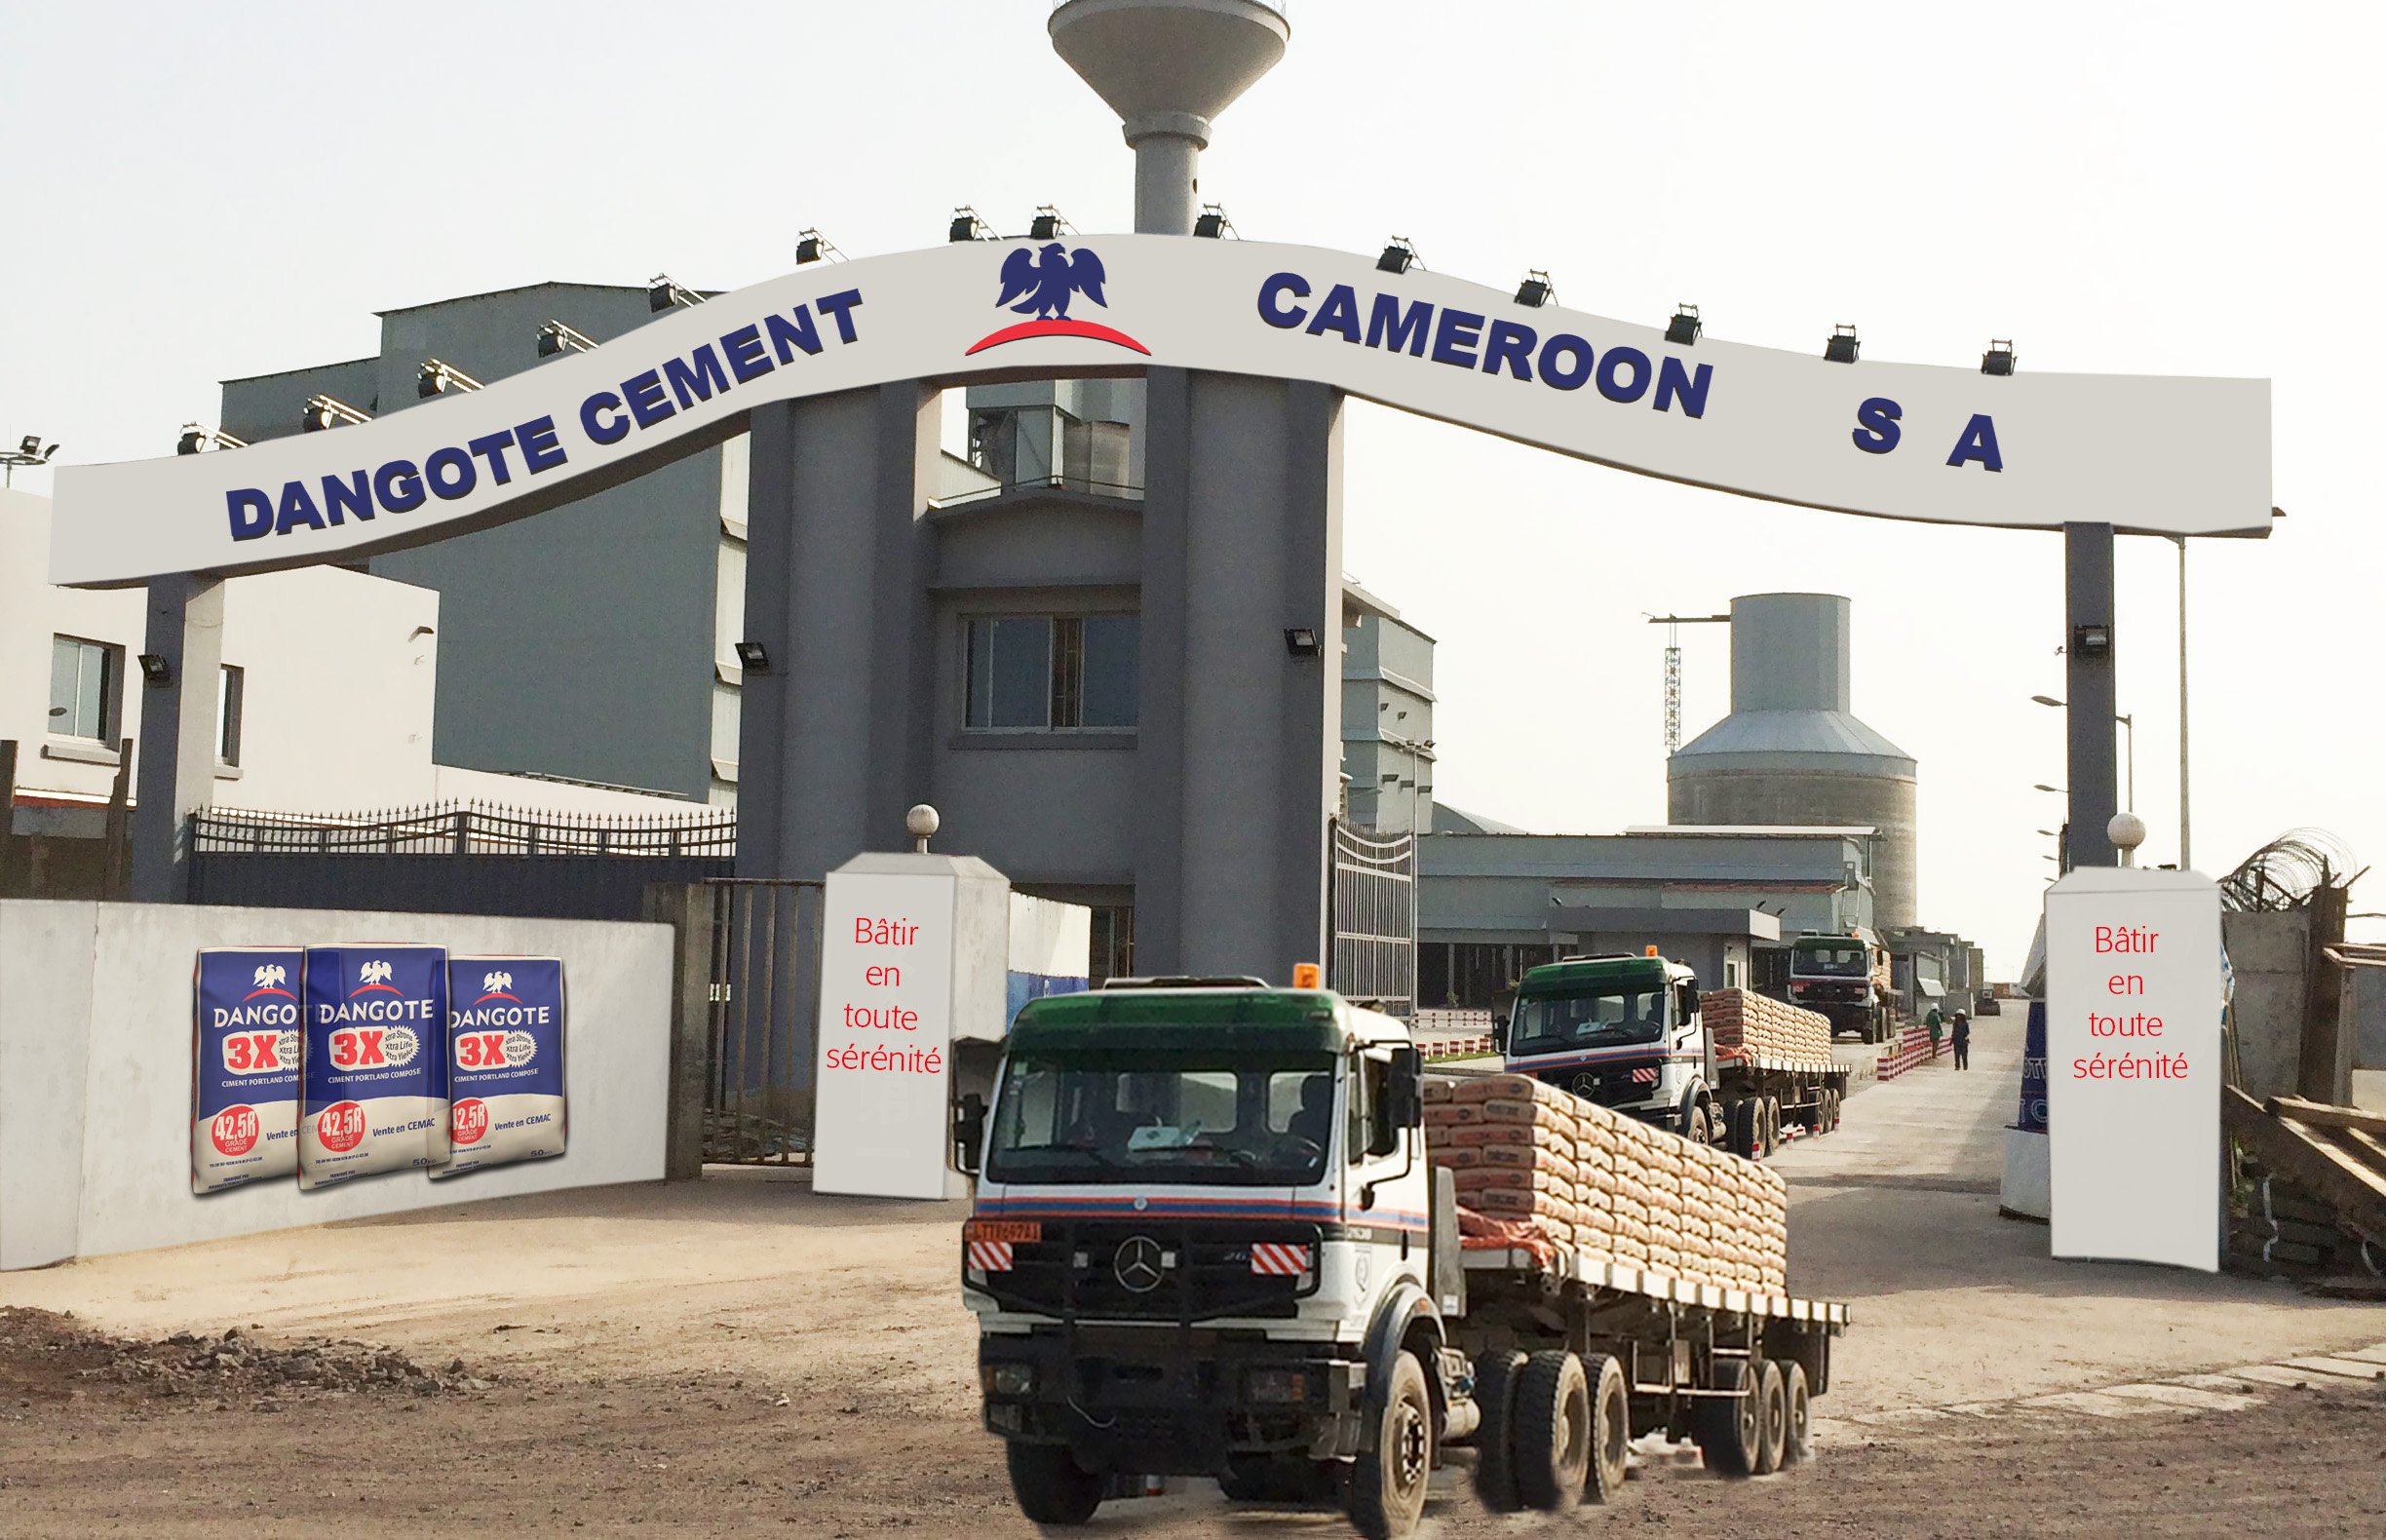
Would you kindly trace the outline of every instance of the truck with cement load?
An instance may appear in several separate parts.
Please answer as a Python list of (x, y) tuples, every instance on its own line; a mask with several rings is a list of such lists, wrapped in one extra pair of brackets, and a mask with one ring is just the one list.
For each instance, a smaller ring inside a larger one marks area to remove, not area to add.
[(1899, 1027), (1888, 953), (1873, 934), (1861, 928), (1848, 933), (1804, 933), (1793, 940), (1786, 997), (1789, 1003), (1825, 1015), (1836, 1032), (1852, 1033), (1865, 1042), (1876, 1044), (1893, 1040)]
[(1278, 989), (1242, 980), (1135, 982), (1030, 1002), (1014, 1021), (990, 1104), (966, 1097), (956, 1117), (956, 1155), (979, 1180), (960, 1258), (965, 1302), (979, 1318), (983, 1424), (1002, 1440), (1019, 1508), (1040, 1525), (1077, 1525), (1152, 1475), (1215, 1476), (1230, 1500), (1338, 1504), (1363, 1535), (1384, 1540), (1415, 1529), (1436, 1468), (1471, 1461), (1477, 1490), (1492, 1508), (1554, 1511), (1619, 1494), (1632, 1439), (1654, 1431), (1696, 1442), (1711, 1469), (1740, 1478), (1796, 1463), (1806, 1453), (1809, 1399), (1828, 1389), (1831, 1340), (1846, 1328), (1846, 1307), (1792, 1297), (1786, 1289), (1786, 1199), (1776, 1174), (1518, 1075), (1428, 1076), (1405, 1025), (1318, 989)]
[(1568, 958), (1529, 970), (1520, 981), (1509, 1020), (1496, 1033), (1507, 1069), (1524, 1073), (1604, 1107), (1670, 1129), (1700, 1145), (1722, 1145), (1736, 1155), (1761, 1160), (1780, 1146), (1787, 1126), (1819, 1136), (1837, 1127), (1848, 1073), (1831, 1059), (1829, 1022), (1815, 1014), (1738, 988), (1702, 993), (1689, 967), (1653, 956), (1612, 955)]

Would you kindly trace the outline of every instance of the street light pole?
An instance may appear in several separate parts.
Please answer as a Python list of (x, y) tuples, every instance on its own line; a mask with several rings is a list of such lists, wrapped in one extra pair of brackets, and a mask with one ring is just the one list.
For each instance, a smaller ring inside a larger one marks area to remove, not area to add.
[(2130, 714), (2116, 713), (2116, 719), (2125, 727), (2126, 756), (2127, 771), (2126, 775), (2127, 800), (2124, 811), (2135, 811), (2134, 782), (2134, 720)]
[[(2134, 719), (2131, 714), (2115, 712), (2114, 719), (2127, 730), (2127, 810), (2134, 811)], [(2067, 709), (2065, 702), (2046, 695), (2035, 695), (2031, 698), (2034, 703), (2058, 709)], [(2038, 789), (2052, 789), (2041, 786)]]

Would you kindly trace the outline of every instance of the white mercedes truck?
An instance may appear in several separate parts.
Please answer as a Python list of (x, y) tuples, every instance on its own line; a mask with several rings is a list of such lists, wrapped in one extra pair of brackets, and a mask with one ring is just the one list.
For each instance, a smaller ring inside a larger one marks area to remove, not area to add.
[(1846, 1307), (1681, 1279), (1544, 1244), (1463, 1238), (1454, 1184), (1426, 1149), (1422, 1062), (1404, 1023), (1320, 991), (1237, 979), (1135, 981), (1028, 1003), (1012, 1026), (990, 1102), (965, 1096), (956, 1114), (956, 1159), (979, 1178), (960, 1256), (963, 1295), (979, 1324), (983, 1426), (1005, 1442), (1010, 1482), (1023, 1515), (1042, 1525), (1078, 1525), (1148, 1475), (1215, 1476), (1229, 1500), (1335, 1503), (1369, 1540), (1410, 1534), (1422, 1518), (1432, 1473), (1455, 1450), (1470, 1449), (1477, 1491), (1491, 1508), (1556, 1510), (1620, 1495), (1631, 1439), (1654, 1431), (1696, 1441), (1709, 1467), (1728, 1476), (1761, 1475), (1805, 1455), (1808, 1399), (1828, 1389), (1831, 1340), (1847, 1327)]

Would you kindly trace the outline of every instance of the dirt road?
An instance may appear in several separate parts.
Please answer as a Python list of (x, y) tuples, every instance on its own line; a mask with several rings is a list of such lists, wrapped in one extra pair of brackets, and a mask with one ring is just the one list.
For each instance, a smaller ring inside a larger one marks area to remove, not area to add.
[[(76, 1324), (16, 1317), (0, 1359), (0, 1536), (125, 1533), (442, 1535), (491, 1529), (687, 1535), (1024, 1535), (1002, 1483), (999, 1446), (977, 1428), (973, 1323), (957, 1302), (958, 1207), (816, 1198), (798, 1174), (739, 1173), (696, 1184), (553, 1195), (0, 1275), (0, 1305), (76, 1312)], [(2338, 1516), (2386, 1503), (2386, 1405), (2362, 1372), (2313, 1371), (2326, 1390), (2297, 1392), (2269, 1378), (2136, 1391), (2150, 1412), (2112, 1396), (2032, 1406), (2027, 1398), (2364, 1346), (2386, 1337), (2386, 1311), (2312, 1300), (2280, 1286), (2048, 1261), (2043, 1229), (1995, 1216), (1996, 1154), (2020, 1026), (1982, 1021), (1970, 1075), (1932, 1065), (1852, 1099), (1842, 1132), (1779, 1157), (1792, 1182), (1793, 1286), (1855, 1306), (1826, 1415), (1827, 1482), (1799, 1476), (1738, 1488), (1703, 1480), (1655, 1452), (1624, 1508), (1576, 1521), (1695, 1521), (1706, 1533), (1931, 1535), (1957, 1532), (1947, 1496), (1961, 1493), (1961, 1532), (2094, 1533), (2158, 1516), (2162, 1533), (2346, 1533)], [(426, 1375), (271, 1379), (273, 1357), (222, 1367), (222, 1330), (268, 1349), (322, 1338), (387, 1344)], [(1111, 1505), (1102, 1527), (1145, 1533), (1344, 1532), (1330, 1516), (1230, 1520), (1207, 1492)], [(217, 1365), (173, 1375), (197, 1343), (131, 1353), (76, 1335), (84, 1328), (144, 1339), (208, 1331)], [(1443, 1533), (1512, 1532), (1456, 1496), (1434, 1510)], [(2262, 1525), (2224, 1523), (2235, 1504), (2267, 1494)]]
[[(0, 1535), (35, 1537), (123, 1533), (218, 1540), (344, 1532), (439, 1540), (486, 1531), (683, 1536), (902, 1534), (978, 1539), (1032, 1533), (1005, 1501), (997, 1445), (976, 1430), (967, 1395), (864, 1374), (759, 1381), (722, 1370), (588, 1377), (551, 1368), (518, 1369), (491, 1383), (485, 1363), (430, 1365), (362, 1349), (277, 1353), (244, 1337), (132, 1345), (96, 1337), (56, 1317), (0, 1310)], [(1452, 1471), (1431, 1506), (1427, 1533), (1453, 1536), (1677, 1523), (1706, 1536), (1859, 1535), (1906, 1540), (1959, 1534), (2341, 1537), (2386, 1526), (2386, 1385), (2346, 1367), (2301, 1376), (2306, 1388), (2231, 1380), (2233, 1411), (2156, 1405), (2117, 1419), (2054, 1407), (1842, 1431), (1812, 1469), (1751, 1483), (1711, 1481), (1685, 1453), (1649, 1448), (1621, 1503), (1554, 1520), (1498, 1519), (1478, 1508)], [(1336, 1515), (1226, 1509), (1205, 1482), (1178, 1495), (1106, 1505), (1093, 1535), (1347, 1534)]]

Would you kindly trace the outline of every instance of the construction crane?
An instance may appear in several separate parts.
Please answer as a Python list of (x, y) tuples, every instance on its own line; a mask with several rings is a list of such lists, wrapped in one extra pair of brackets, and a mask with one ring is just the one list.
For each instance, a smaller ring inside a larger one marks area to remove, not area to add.
[(1683, 624), (1730, 623), (1730, 614), (1658, 616), (1643, 612), (1649, 623), (1666, 625), (1668, 629), (1665, 655), (1665, 749), (1669, 757), (1678, 749), (1680, 741), (1680, 652), (1678, 627)]

